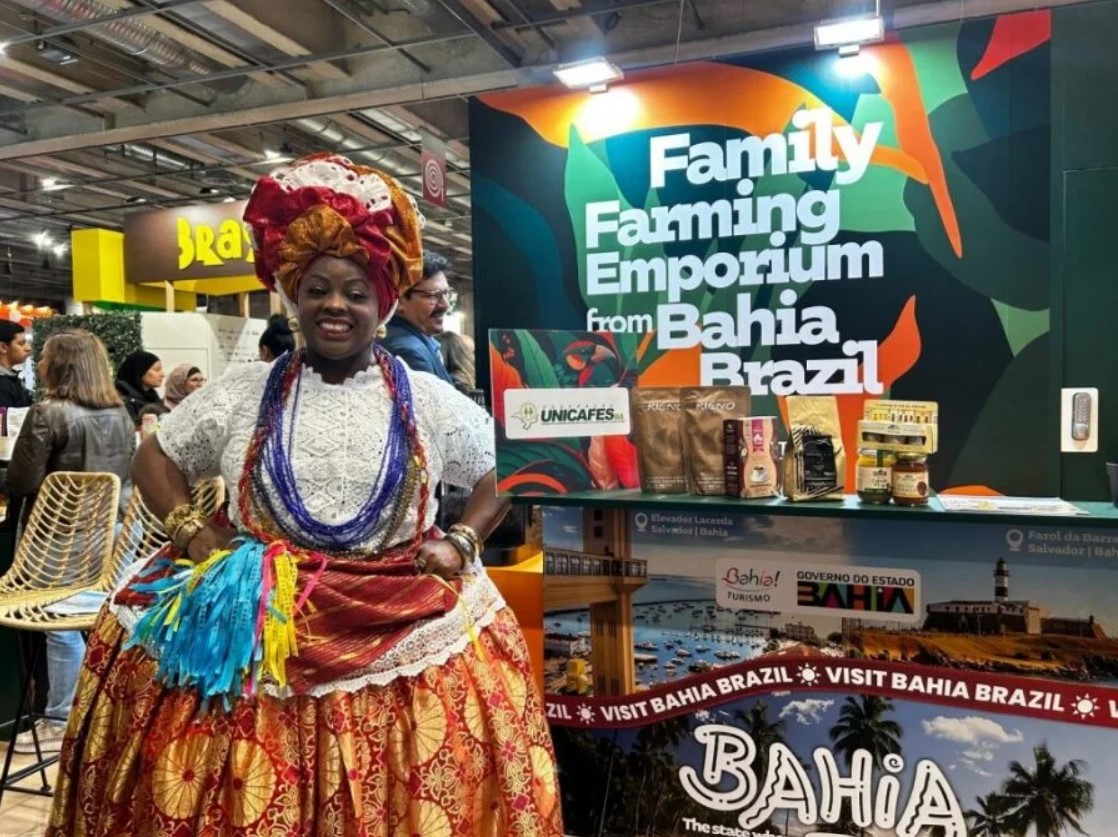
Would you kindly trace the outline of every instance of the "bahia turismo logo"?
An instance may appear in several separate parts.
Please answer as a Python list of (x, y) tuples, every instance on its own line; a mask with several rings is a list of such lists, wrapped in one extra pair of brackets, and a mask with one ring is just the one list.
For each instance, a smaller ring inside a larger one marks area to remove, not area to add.
[(736, 609), (747, 608), (765, 609), (779, 601), (777, 595), (784, 570), (736, 561), (720, 561), (718, 567), (718, 576), (716, 597), (719, 605)]
[(511, 420), (506, 423), (506, 434), (510, 440), (522, 440), (576, 437), (627, 435), (630, 431), (629, 392), (622, 387), (572, 389), (554, 388), (524, 389), (508, 389), (504, 395), (505, 413)]

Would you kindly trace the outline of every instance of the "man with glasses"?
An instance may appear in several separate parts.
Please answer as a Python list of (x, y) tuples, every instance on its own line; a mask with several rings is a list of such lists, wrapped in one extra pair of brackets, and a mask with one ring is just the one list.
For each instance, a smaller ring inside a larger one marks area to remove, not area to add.
[(411, 369), (430, 373), (453, 385), (453, 381), (444, 364), (438, 342), (434, 337), (445, 330), (444, 317), (454, 309), (458, 295), (450, 288), (445, 271), (449, 265), (448, 260), (437, 253), (424, 251), (423, 279), (401, 297), (395, 314), (387, 325), (387, 334), (380, 342), (385, 349), (398, 357)]

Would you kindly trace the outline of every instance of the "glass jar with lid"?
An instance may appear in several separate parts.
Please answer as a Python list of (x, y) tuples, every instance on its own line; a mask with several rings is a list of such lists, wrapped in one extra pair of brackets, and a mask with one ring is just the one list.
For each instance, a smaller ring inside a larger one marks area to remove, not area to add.
[(892, 471), (892, 495), (895, 503), (902, 506), (923, 506), (928, 504), (930, 496), (930, 488), (929, 473), (926, 455), (914, 453), (898, 453)]
[(856, 468), (856, 492), (860, 501), (867, 504), (880, 505), (889, 503), (892, 495), (892, 474), (894, 463), (894, 455), (890, 452), (867, 448), (860, 448)]

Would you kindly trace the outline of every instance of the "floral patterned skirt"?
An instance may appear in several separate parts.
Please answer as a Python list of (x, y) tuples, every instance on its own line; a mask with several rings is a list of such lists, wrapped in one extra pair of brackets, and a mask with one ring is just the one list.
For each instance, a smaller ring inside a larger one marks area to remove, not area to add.
[(432, 666), (417, 676), (318, 697), (258, 697), (204, 707), (192, 690), (165, 688), (155, 681), (156, 662), (141, 648), (123, 649), (125, 633), (111, 612), (103, 611), (91, 639), (68, 728), (47, 837), (506, 837), (563, 837), (554, 758), (546, 723), (520, 630), (507, 608), (479, 633), (480, 652), (472, 643), (442, 666)]

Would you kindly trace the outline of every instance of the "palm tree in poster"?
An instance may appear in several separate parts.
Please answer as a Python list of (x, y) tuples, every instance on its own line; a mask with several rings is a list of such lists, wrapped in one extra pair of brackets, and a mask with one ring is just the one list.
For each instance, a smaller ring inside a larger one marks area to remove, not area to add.
[(1010, 816), (1015, 832), (1021, 835), (1033, 834), (1037, 837), (1063, 837), (1069, 830), (1086, 835), (1081, 823), (1082, 817), (1094, 808), (1094, 785), (1082, 777), (1086, 770), (1086, 763), (1075, 759), (1060, 765), (1044, 743), (1033, 749), (1034, 764), (1031, 768), (1015, 760), (1009, 765), (1010, 777), (1004, 784), (1003, 791), (1013, 809)]
[(964, 815), (968, 823), (970, 837), (1014, 837), (1016, 832), (1011, 825), (1009, 815), (1012, 809), (1011, 801), (1005, 796), (995, 792), (976, 798), (977, 808), (967, 810)]
[(885, 698), (863, 695), (857, 698), (849, 697), (843, 703), (838, 720), (829, 732), (835, 751), (842, 754), (848, 769), (857, 750), (864, 750), (870, 753), (875, 768), (880, 769), (885, 755), (900, 754), (902, 749), (903, 728), (895, 721), (884, 716), (894, 710), (893, 702)]
[[(674, 777), (678, 769), (676, 751), (691, 729), (688, 716), (680, 716), (643, 728), (638, 735), (631, 754), (637, 763), (635, 772), (640, 778), (633, 814), (634, 819), (633, 834), (640, 834), (642, 812), (651, 807), (646, 823), (646, 831), (650, 832), (658, 817), (666, 792), (663, 781), (666, 776)], [(645, 804), (645, 791), (650, 779), (654, 787), (651, 806)]]
[(733, 714), (742, 729), (750, 736), (756, 746), (757, 754), (754, 762), (756, 775), (762, 779), (767, 773), (770, 747), (777, 743), (785, 743), (786, 722), (782, 719), (770, 720), (768, 704), (764, 701), (756, 701), (748, 712), (738, 710)]
[[(829, 735), (835, 752), (841, 754), (848, 769), (857, 751), (864, 750), (870, 753), (874, 769), (882, 769), (884, 757), (890, 754), (901, 754), (903, 730), (899, 723), (885, 716), (894, 711), (894, 705), (889, 699), (874, 696), (863, 696), (846, 698), (841, 708), (838, 721), (830, 728)], [(842, 818), (833, 830), (848, 833), (865, 833), (864, 829), (854, 825), (851, 819), (849, 805), (843, 804)]]
[[(767, 774), (770, 748), (777, 743), (785, 743), (786, 722), (782, 719), (770, 720), (768, 704), (764, 701), (756, 701), (748, 712), (739, 710), (734, 713), (734, 718), (740, 726), (752, 739), (756, 747), (756, 756), (754, 762), (754, 774), (762, 781)], [(784, 834), (788, 833), (790, 812), (786, 813)]]

